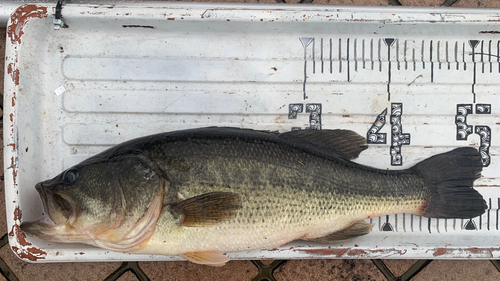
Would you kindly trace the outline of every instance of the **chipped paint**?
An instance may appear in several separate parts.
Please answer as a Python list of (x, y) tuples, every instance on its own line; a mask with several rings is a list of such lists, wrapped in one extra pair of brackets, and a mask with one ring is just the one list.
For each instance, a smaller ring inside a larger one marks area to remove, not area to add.
[(346, 253), (348, 250), (349, 252), (349, 248), (343, 248), (339, 249), (309, 249), (299, 250), (310, 254), (319, 255), (335, 255), (336, 257), (340, 257)]
[(15, 64), (13, 63), (9, 63), (7, 70), (7, 72), (11, 77), (12, 80), (16, 86), (19, 85), (19, 69), (15, 67)]
[(47, 7), (29, 4), (30, 5), (24, 5), (19, 7), (11, 16), (10, 20), (11, 24), (8, 26), (7, 33), (10, 39), (12, 44), (16, 43), (20, 44), (22, 35), (24, 34), (23, 29), (26, 23), (32, 18), (42, 18), (47, 17), (48, 13), (47, 12)]
[(298, 250), (314, 255), (329, 256), (334, 256), (337, 258), (344, 257), (352, 258), (369, 257), (373, 257), (382, 255), (387, 256), (396, 254), (402, 256), (407, 253), (407, 249), (397, 249), (393, 248), (389, 249), (358, 249), (346, 248), (332, 249), (302, 249)]
[(438, 256), (447, 255), (452, 253), (453, 251), (452, 249), (440, 248), (439, 248), (434, 251), (433, 256), (437, 257)]
[(15, 222), (10, 232), (9, 231), (9, 236), (16, 239), (21, 248), (16, 246), (11, 247), (14, 252), (22, 259), (27, 259), (31, 261), (36, 261), (39, 259), (44, 259), (47, 254), (46, 252), (42, 250), (32, 246), (32, 244), (26, 240), (26, 235), (21, 231), (20, 226), (22, 216), (22, 212), (17, 206), (14, 211), (14, 220)]
[(354, 249), (350, 250), (347, 254), (347, 255), (352, 256), (362, 256), (368, 254), (365, 250), (359, 249)]

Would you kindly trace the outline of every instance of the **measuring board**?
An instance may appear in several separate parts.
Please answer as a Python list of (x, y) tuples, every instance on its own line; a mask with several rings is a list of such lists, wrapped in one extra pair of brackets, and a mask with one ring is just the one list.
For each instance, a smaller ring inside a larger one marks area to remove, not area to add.
[[(6, 102), (5, 121), (7, 208), (11, 244), (22, 258), (38, 261), (104, 260), (176, 260), (176, 257), (132, 255), (108, 252), (88, 246), (51, 243), (27, 237), (28, 246), (22, 244), (16, 231), (21, 219), (32, 220), (40, 217), (43, 209), (33, 185), (111, 146), (133, 138), (160, 132), (207, 126), (230, 126), (283, 132), (293, 130), (350, 129), (366, 137), (369, 146), (355, 162), (383, 169), (405, 169), (433, 155), (464, 146), (474, 146), (480, 151), (484, 168), (481, 178), (475, 181), (475, 187), (485, 198), (489, 208), (483, 216), (467, 219), (432, 219), (406, 214), (391, 215), (366, 220), (375, 224), (369, 235), (334, 245), (325, 245), (300, 241), (272, 250), (227, 254), (234, 259), (280, 258), (500, 258), (500, 246), (498, 242), (500, 218), (500, 115), (500, 11), (476, 9), (382, 8), (275, 5), (213, 5), (188, 3), (148, 3), (148, 5), (104, 6), (66, 5), (62, 11), (67, 28), (54, 30), (49, 6), (28, 6), (31, 16), (25, 21), (11, 19), (7, 41)], [(36, 255), (29, 247), (42, 251)]]

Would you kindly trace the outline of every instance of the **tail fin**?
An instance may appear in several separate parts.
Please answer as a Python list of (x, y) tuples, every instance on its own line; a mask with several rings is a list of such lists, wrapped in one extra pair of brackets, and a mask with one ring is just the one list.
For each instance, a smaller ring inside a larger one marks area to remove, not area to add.
[(462, 147), (449, 152), (433, 156), (415, 165), (412, 169), (423, 175), (431, 189), (426, 203), (422, 208), (422, 215), (426, 217), (443, 218), (469, 218), (478, 216), (484, 213), (487, 206), (481, 194), (473, 188), (473, 183), (480, 175), (483, 167), (480, 154), (475, 148), (469, 147)]

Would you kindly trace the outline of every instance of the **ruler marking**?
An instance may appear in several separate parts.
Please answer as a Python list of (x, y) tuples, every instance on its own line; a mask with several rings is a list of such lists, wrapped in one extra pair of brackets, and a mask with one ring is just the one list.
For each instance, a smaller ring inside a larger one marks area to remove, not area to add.
[(481, 60), (482, 68), (482, 72), (483, 74), (485, 70), (484, 57), (484, 40), (481, 40)]
[(354, 41), (354, 59), (355, 67), (355, 71), (357, 71), (358, 62), (357, 57), (357, 38), (355, 38)]
[(410, 228), (412, 232), (414, 231), (413, 226), (414, 219), (414, 215), (412, 214), (410, 218)]
[(395, 227), (394, 228), (397, 233), (398, 229), (398, 215), (396, 214), (394, 215), (395, 219)]
[[(416, 70), (416, 61), (415, 52), (416, 52), (415, 48), (415, 44), (413, 44), (412, 53), (413, 69), (415, 72)], [(413, 43), (415, 43), (414, 40)]]
[(421, 56), (422, 64), (423, 69), (425, 69), (424, 51), (425, 45), (425, 40), (422, 40), (421, 52)]
[[(371, 39), (370, 42), (370, 56), (371, 66), (371, 70), (374, 70), (374, 62), (373, 49), (374, 51), (373, 46), (373, 39)], [(499, 42), (500, 44), (500, 41)]]
[[(391, 52), (391, 47), (396, 41), (396, 51), (399, 48), (397, 47), (399, 44), (397, 43), (395, 38), (385, 38), (384, 41), (386, 44), (388, 49), (387, 53), (388, 57), (388, 80), (387, 85), (388, 101), (390, 101), (390, 93), (391, 73), (392, 67)], [(399, 58), (396, 54), (397, 62), (399, 65)]]
[(321, 38), (321, 47), (320, 51), (321, 63), (321, 73), (324, 73), (324, 65), (323, 50), (323, 38)]
[(332, 38), (330, 38), (330, 57), (329, 55), (330, 61), (330, 73), (334, 72), (333, 71), (333, 64), (332, 49), (333, 49), (332, 42)]
[[(431, 39), (430, 44), (430, 58), (431, 70), (430, 68), (431, 74), (431, 83), (435, 82), (433, 81), (434, 77), (434, 68), (433, 70), (434, 65), (432, 53), (433, 51), (433, 42)], [(439, 55), (439, 52), (438, 53)]]
[(439, 224), (440, 219), (437, 218), (436, 221), (436, 225), (437, 233), (440, 233)]
[(363, 65), (363, 69), (365, 69), (365, 62), (366, 64), (365, 55), (365, 39), (363, 39), (362, 42), (362, 55)]
[(409, 69), (408, 68), (407, 55), (407, 41), (409, 40), (405, 40), (404, 43), (404, 54), (405, 70)]
[(488, 59), (490, 67), (490, 73), (492, 73), (492, 64), (491, 60), (492, 54), (492, 40), (489, 40), (489, 46)]
[[(476, 101), (476, 96), (475, 89), (476, 81), (476, 77), (477, 63), (475, 59), (475, 54), (476, 56), (475, 49), (476, 47), (479, 42), (478, 40), (469, 40), (469, 43), (472, 49), (472, 53), (473, 71), (473, 81), (472, 85), (473, 103), (477, 102)], [(484, 63), (483, 65), (483, 73), (484, 71)], [(482, 61), (482, 57), (481, 55), (481, 59)]]
[(403, 213), (402, 217), (403, 215), (403, 231), (406, 232), (406, 220), (405, 213)]
[(350, 52), (349, 53), (350, 49), (350, 38), (347, 38), (347, 81), (350, 82)]
[[(306, 90), (307, 70), (307, 47), (311, 44), (309, 43), (314, 42), (314, 38), (306, 37), (300, 37), (299, 40), (300, 40), (302, 45), (303, 45), (304, 51), (304, 72), (303, 91), (303, 95), (304, 101), (306, 98)], [(314, 47), (313, 49), (313, 55), (314, 53)]]
[(491, 197), (490, 199), (489, 197), (489, 202), (488, 206), (489, 204), (487, 215), (487, 230), (490, 230), (490, 214), (492, 203)]
[(466, 66), (465, 55), (465, 41), (463, 44), (462, 59), (463, 63), (464, 61), (464, 71), (466, 70)]
[(484, 57), (484, 40), (481, 40), (481, 60), (482, 68), (482, 72), (483, 74), (485, 70)]
[(315, 74), (315, 69), (316, 65), (315, 58), (315, 41), (313, 38), (312, 45), (313, 43), (312, 47), (312, 51), (313, 67), (313, 74)]
[[(438, 68), (441, 69), (441, 65), (440, 50), (441, 52), (440, 43), (441, 41), (437, 41), (437, 56)], [(432, 62), (432, 58), (431, 56), (431, 60)]]
[(483, 215), (479, 216), (479, 228), (481, 231), (482, 227), (482, 216)]
[[(399, 51), (399, 42), (396, 42), (396, 57), (397, 65), (397, 69), (400, 70), (400, 66)], [(391, 59), (389, 56), (389, 60)]]
[(446, 57), (446, 61), (448, 66), (448, 70), (452, 69), (451, 68), (450, 62), (449, 59), (449, 43), (447, 40), (445, 46)]
[(378, 44), (378, 54), (379, 68), (380, 73), (382, 70), (381, 52), (381, 40), (383, 39), (379, 39)]
[(341, 49), (341, 38), (339, 38), (339, 51), (338, 55), (339, 61), (339, 73), (342, 73), (342, 64)]
[(456, 70), (459, 70), (458, 54), (458, 41), (456, 41), (455, 44), (454, 51), (456, 66)]
[(496, 219), (496, 230), (499, 230), (499, 219), (500, 203), (500, 198), (497, 198), (498, 203), (497, 201)]

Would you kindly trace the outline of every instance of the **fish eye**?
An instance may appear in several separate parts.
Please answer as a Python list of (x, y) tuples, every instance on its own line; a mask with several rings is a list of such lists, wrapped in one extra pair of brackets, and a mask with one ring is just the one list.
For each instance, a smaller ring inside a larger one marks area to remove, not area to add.
[(73, 184), (79, 176), (78, 171), (74, 170), (69, 170), (64, 174), (63, 179), (66, 184)]

